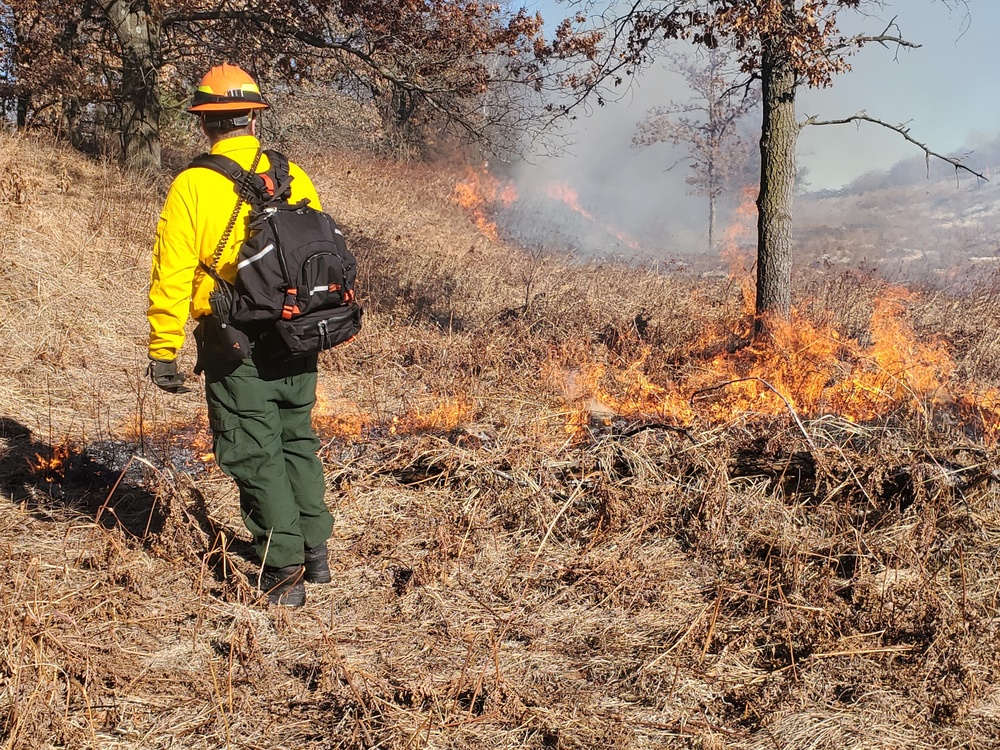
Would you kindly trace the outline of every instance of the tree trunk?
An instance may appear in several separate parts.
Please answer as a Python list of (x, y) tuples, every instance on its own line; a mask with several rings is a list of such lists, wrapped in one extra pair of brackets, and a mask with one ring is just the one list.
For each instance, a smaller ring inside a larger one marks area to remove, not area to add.
[(795, 177), (795, 149), (799, 130), (795, 110), (796, 76), (780, 46), (780, 39), (764, 44), (761, 69), (763, 118), (760, 145), (761, 162), (760, 187), (758, 199), (758, 246), (756, 308), (758, 333), (765, 331), (769, 319), (790, 317), (791, 299), (792, 234), (792, 208)]
[(717, 204), (717, 198), (713, 191), (709, 196), (709, 214), (708, 237), (708, 249), (710, 254), (714, 252), (715, 248), (715, 243)]
[(128, 168), (136, 170), (155, 170), (160, 168), (161, 160), (159, 121), (161, 107), (157, 81), (159, 69), (159, 26), (152, 20), (147, 3), (122, 0), (104, 0), (102, 5), (121, 45), (123, 60), (121, 102), (122, 132), (122, 160)]
[(27, 126), (31, 103), (31, 94), (26, 92), (18, 94), (16, 102), (16, 124), (19, 129), (23, 129)]

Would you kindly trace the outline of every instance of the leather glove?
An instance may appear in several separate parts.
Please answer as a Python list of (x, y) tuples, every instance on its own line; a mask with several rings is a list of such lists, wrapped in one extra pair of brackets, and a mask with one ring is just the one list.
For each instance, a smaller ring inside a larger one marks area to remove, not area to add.
[(187, 375), (178, 372), (176, 360), (169, 361), (151, 360), (147, 370), (148, 375), (154, 384), (163, 390), (170, 393), (187, 393), (190, 389), (183, 384)]

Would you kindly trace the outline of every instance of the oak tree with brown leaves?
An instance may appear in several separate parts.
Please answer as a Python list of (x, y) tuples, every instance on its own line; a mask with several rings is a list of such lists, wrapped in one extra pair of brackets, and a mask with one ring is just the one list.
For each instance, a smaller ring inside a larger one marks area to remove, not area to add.
[(510, 10), (502, 3), (456, 0), (259, 0), (253, 4), (237, 0), (9, 0), (15, 42), (9, 53), (13, 74), (0, 94), (18, 99), (23, 121), (58, 109), (58, 120), (72, 127), (73, 112), (104, 106), (117, 117), (123, 161), (134, 168), (157, 168), (160, 162), (160, 119), (164, 92), (181, 99), (205, 69), (222, 61), (238, 63), (266, 82), (298, 82), (314, 78), (375, 103), (386, 121), (417, 138), (433, 130), (451, 130), (471, 138), (490, 139), (515, 129), (524, 113), (519, 97), (544, 87), (544, 76), (535, 54), (548, 48), (541, 39), (542, 18), (523, 9)]

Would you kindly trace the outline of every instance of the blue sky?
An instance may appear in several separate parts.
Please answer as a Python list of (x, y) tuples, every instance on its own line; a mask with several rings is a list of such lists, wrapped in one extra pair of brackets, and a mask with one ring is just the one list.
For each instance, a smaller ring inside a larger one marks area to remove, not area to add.
[[(978, 139), (981, 143), (1000, 135), (1000, 0), (969, 0), (966, 6), (950, 10), (942, 0), (884, 0), (867, 18), (850, 11), (841, 12), (841, 28), (851, 32), (880, 33), (895, 16), (903, 37), (922, 46), (918, 49), (887, 49), (872, 44), (852, 59), (853, 70), (835, 79), (832, 88), (817, 90), (800, 89), (797, 104), (800, 120), (811, 114), (830, 120), (863, 112), (893, 124), (906, 123), (915, 139), (944, 154), (956, 155)], [(558, 157), (531, 155), (513, 174), (525, 195), (557, 180), (575, 189), (583, 206), (605, 222), (658, 247), (678, 249), (702, 246), (707, 202), (703, 197), (689, 195), (684, 165), (669, 170), (685, 152), (662, 143), (642, 150), (630, 145), (634, 131), (651, 107), (685, 99), (689, 96), (682, 78), (656, 63), (623, 91), (620, 100), (581, 115), (564, 129), (571, 143)], [(798, 164), (807, 170), (807, 190), (838, 189), (866, 172), (888, 169), (899, 161), (921, 155), (921, 151), (892, 132), (873, 124), (805, 128), (798, 142)], [(540, 10), (550, 26), (571, 13), (572, 6), (554, 0), (527, 0), (527, 8)], [(535, 225), (550, 226), (554, 220), (543, 199), (538, 205)], [(975, 168), (993, 167), (976, 161), (975, 152), (967, 160)]]
[[(908, 123), (913, 136), (936, 150), (952, 154), (978, 137), (1000, 133), (1000, 0), (971, 0), (965, 5), (950, 10), (942, 0), (887, 0), (867, 18), (848, 10), (841, 13), (841, 28), (852, 31), (880, 32), (894, 16), (904, 37), (923, 46), (918, 49), (888, 49), (872, 44), (852, 59), (852, 71), (835, 79), (832, 89), (800, 90), (798, 105), (800, 119), (810, 114), (833, 119), (863, 111), (892, 123)], [(799, 144), (799, 162), (809, 169), (811, 185), (816, 188), (836, 188), (871, 169), (884, 169), (919, 152), (898, 135), (872, 125), (805, 128)], [(605, 149), (626, 151), (635, 125), (652, 105), (685, 98), (676, 78), (655, 65), (638, 79), (621, 101), (581, 118), (569, 128), (584, 154), (593, 152), (592, 137)], [(549, 24), (570, 14), (572, 6), (552, 0), (535, 0), (526, 6), (540, 11)], [(651, 150), (641, 157), (646, 161), (657, 158)]]
[[(903, 37), (923, 45), (918, 49), (894, 51), (871, 44), (852, 60), (853, 70), (837, 79), (831, 89), (803, 92), (799, 100), (799, 114), (848, 115), (862, 109), (891, 123), (908, 122), (912, 136), (944, 154), (958, 151), (981, 136), (995, 136), (1000, 130), (1000, 67), (997, 53), (1000, 31), (1000, 3), (995, 0), (970, 0), (967, 8), (949, 12), (943, 3), (930, 0), (893, 0), (878, 16), (885, 21), (897, 15)], [(918, 152), (895, 134), (873, 126), (861, 128), (847, 127), (806, 128), (800, 140), (800, 159), (813, 168), (814, 180), (832, 188), (871, 168), (883, 168)]]

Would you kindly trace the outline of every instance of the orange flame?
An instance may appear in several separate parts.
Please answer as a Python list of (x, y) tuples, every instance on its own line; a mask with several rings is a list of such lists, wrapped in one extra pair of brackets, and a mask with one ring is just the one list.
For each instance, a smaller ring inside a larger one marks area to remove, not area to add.
[(479, 231), (491, 241), (496, 241), (499, 235), (496, 224), (486, 216), (489, 204), (499, 202), (508, 207), (519, 198), (513, 183), (495, 178), (484, 168), (478, 171), (468, 167), (466, 179), (457, 183), (454, 188), (452, 196), (454, 201), (470, 212)]
[(726, 424), (736, 420), (793, 413), (806, 418), (832, 413), (853, 421), (868, 421), (900, 410), (927, 413), (938, 407), (956, 405), (965, 418), (977, 422), (986, 440), (1000, 437), (1000, 392), (961, 393), (951, 381), (956, 366), (942, 340), (919, 341), (901, 316), (910, 293), (900, 289), (886, 289), (875, 303), (870, 322), (869, 345), (842, 335), (830, 326), (818, 326), (794, 311), (790, 322), (777, 325), (768, 338), (734, 352), (699, 356), (697, 352), (710, 349), (700, 342), (691, 347), (692, 365), (675, 381), (652, 377), (647, 373), (649, 350), (625, 368), (613, 368), (597, 363), (579, 364), (570, 353), (563, 361), (573, 362), (570, 376), (558, 362), (550, 362), (550, 374), (562, 375), (566, 382), (566, 399), (573, 407), (567, 417), (566, 430), (573, 434), (601, 415), (654, 418), (688, 426), (698, 417), (712, 424)]
[(346, 397), (329, 395), (321, 383), (317, 390), (317, 399), (313, 414), (313, 425), (322, 437), (334, 437), (346, 440), (356, 440), (362, 437), (365, 431), (380, 425), (387, 426), (390, 434), (407, 434), (435, 430), (450, 430), (472, 419), (475, 409), (465, 397), (432, 397), (401, 415), (394, 416), (386, 423), (378, 419), (375, 415), (365, 412), (357, 403)]
[[(552, 199), (563, 203), (580, 215), (592, 222), (600, 224), (595, 217), (581, 206), (577, 192), (571, 187), (567, 181), (554, 181), (547, 184), (546, 193)], [(634, 250), (640, 250), (641, 246), (636, 240), (610, 224), (601, 224), (605, 229), (614, 235), (624, 244)]]
[(752, 253), (756, 246), (757, 238), (756, 233), (757, 211), (756, 201), (759, 190), (757, 186), (748, 186), (742, 189), (742, 198), (739, 206), (735, 209), (733, 220), (723, 234), (720, 252), (721, 259), (728, 264), (730, 278), (739, 280), (744, 314), (751, 315), (755, 313), (755, 283), (752, 276), (753, 260)]
[(36, 462), (30, 466), (33, 472), (42, 476), (46, 482), (52, 483), (65, 477), (71, 452), (69, 446), (65, 443), (52, 446), (48, 458), (38, 453), (35, 454)]
[(313, 426), (321, 436), (352, 440), (360, 438), (365, 427), (374, 421), (371, 416), (363, 412), (355, 402), (347, 398), (329, 395), (323, 383), (317, 384), (316, 401), (313, 412)]
[(123, 437), (136, 442), (154, 441), (159, 444), (164, 444), (176, 449), (196, 454), (201, 462), (206, 464), (214, 461), (213, 436), (209, 426), (206, 409), (200, 408), (193, 417), (185, 421), (176, 421), (151, 425), (142, 423), (139, 415), (135, 415), (136, 421), (123, 427)]
[(577, 192), (566, 181), (550, 182), (547, 187), (547, 193), (550, 198), (560, 201), (564, 203), (573, 210), (591, 221), (596, 221), (593, 216), (580, 205)]
[(463, 396), (455, 399), (443, 398), (436, 400), (429, 409), (415, 409), (402, 416), (393, 418), (390, 427), (390, 433), (395, 434), (412, 433), (433, 430), (450, 430), (471, 419), (474, 413), (474, 408)]

